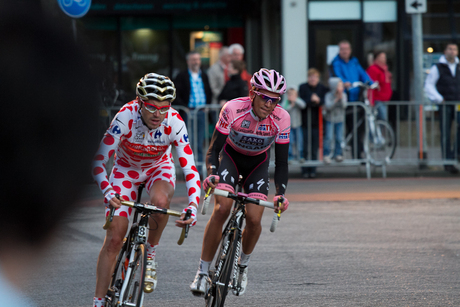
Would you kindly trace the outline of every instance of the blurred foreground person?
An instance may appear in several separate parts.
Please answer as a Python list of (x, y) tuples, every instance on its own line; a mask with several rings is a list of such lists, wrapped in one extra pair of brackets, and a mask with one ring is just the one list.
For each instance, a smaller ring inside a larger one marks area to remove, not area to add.
[(3, 235), (0, 240), (0, 306), (35, 306), (21, 292), (27, 285), (23, 282), (28, 279), (29, 272), (39, 266), (41, 258), (52, 241), (63, 219), (73, 211), (84, 184), (89, 179), (90, 161), (98, 143), (91, 141), (96, 132), (97, 114), (97, 94), (83, 54), (71, 40), (72, 36), (60, 32), (61, 27), (54, 21), (52, 27), (38, 11), (7, 8), (5, 2), (0, 7), (0, 40), (2, 45), (0, 49), (0, 100), (2, 104), (2, 119), (0, 123), (0, 137), (2, 144), (0, 159), (2, 210), (0, 217), (0, 230)]

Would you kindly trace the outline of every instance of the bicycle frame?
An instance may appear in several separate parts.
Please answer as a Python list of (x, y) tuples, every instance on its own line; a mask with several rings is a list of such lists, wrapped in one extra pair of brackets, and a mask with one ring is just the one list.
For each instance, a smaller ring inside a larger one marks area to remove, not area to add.
[[(240, 285), (238, 281), (238, 260), (240, 256), (242, 247), (242, 238), (243, 226), (246, 215), (246, 203), (252, 203), (266, 207), (274, 208), (274, 203), (251, 198), (248, 195), (241, 192), (241, 185), (239, 182), (237, 194), (232, 194), (226, 191), (215, 189), (214, 195), (226, 197), (234, 200), (233, 207), (230, 217), (223, 230), (219, 249), (214, 266), (215, 270), (211, 270), (209, 280), (211, 287), (207, 291), (205, 295), (205, 299), (207, 306), (223, 306), (227, 293), (229, 289), (240, 291)], [(270, 230), (273, 232), (279, 219), (279, 213), (275, 213)], [(280, 199), (281, 204), (284, 200)]]
[[(142, 191), (145, 186), (143, 182), (139, 187), (137, 201), (135, 202), (122, 201), (122, 204), (131, 207), (135, 209), (133, 220), (127, 236), (124, 241), (123, 246), (117, 258), (114, 271), (112, 275), (112, 280), (106, 296), (108, 306), (142, 306), (144, 298), (143, 281), (145, 270), (145, 266), (146, 258), (141, 259), (142, 263), (141, 277), (142, 283), (136, 287), (143, 287), (137, 299), (138, 303), (133, 303), (125, 301), (125, 294), (129, 295), (128, 288), (131, 276), (136, 265), (139, 255), (145, 255), (145, 243), (147, 242), (148, 234), (149, 216), (154, 213), (161, 213), (180, 217), (181, 213), (173, 210), (158, 208), (147, 203), (143, 204), (140, 203)], [(181, 245), (188, 232), (188, 227), (183, 228), (181, 237), (177, 243)], [(111, 219), (114, 210), (112, 210), (104, 226), (105, 230), (109, 227)], [(128, 265), (125, 272), (120, 266), (124, 266), (125, 259), (128, 259)], [(184, 219), (189, 219), (192, 211), (188, 209)], [(117, 278), (117, 274), (120, 268), (123, 276), (121, 279)]]

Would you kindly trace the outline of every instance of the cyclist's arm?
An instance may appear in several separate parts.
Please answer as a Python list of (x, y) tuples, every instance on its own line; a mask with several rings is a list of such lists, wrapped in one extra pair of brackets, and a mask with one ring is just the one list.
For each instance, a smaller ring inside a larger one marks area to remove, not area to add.
[(275, 173), (274, 177), (275, 181), (276, 195), (284, 195), (287, 186), (288, 180), (288, 161), (289, 147), (289, 143), (281, 144), (275, 143)]
[(105, 195), (108, 190), (113, 190), (113, 188), (110, 184), (108, 179), (108, 175), (105, 166), (108, 161), (115, 153), (119, 145), (121, 136), (127, 133), (128, 129), (127, 125), (124, 124), (125, 121), (123, 119), (124, 115), (119, 112), (112, 122), (101, 141), (99, 148), (93, 160), (92, 167), (92, 173), (93, 177), (97, 183), (101, 191)]
[(276, 195), (284, 195), (287, 186), (288, 178), (288, 167), (289, 145), (290, 124), (291, 122), (289, 114), (290, 113), (284, 112), (279, 116), (283, 119), (280, 122), (280, 131), (275, 141), (275, 181)]
[(206, 165), (208, 173), (208, 175), (217, 175), (217, 170), (219, 166), (219, 154), (223, 147), (227, 139), (228, 135), (226, 135), (220, 132), (216, 129), (215, 128), (210, 144), (210, 146), (207, 153), (206, 160)]
[(189, 206), (199, 207), (198, 206), (201, 195), (201, 186), (200, 177), (197, 169), (195, 165), (195, 161), (194, 157), (189, 141), (187, 129), (184, 122), (180, 121), (181, 124), (177, 123), (171, 126), (176, 128), (171, 133), (174, 139), (173, 143), (174, 143), (178, 157), (179, 163), (183, 171), (186, 182), (187, 193), (189, 198)]

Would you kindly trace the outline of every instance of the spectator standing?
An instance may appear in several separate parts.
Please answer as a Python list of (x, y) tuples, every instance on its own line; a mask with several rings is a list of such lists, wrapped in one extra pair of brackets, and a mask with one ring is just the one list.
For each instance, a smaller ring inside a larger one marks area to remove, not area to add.
[(382, 51), (378, 51), (374, 53), (374, 60), (372, 65), (368, 67), (366, 71), (370, 78), (374, 81), (378, 82), (379, 85), (377, 89), (369, 90), (369, 99), (371, 106), (377, 109), (377, 119), (379, 119), (387, 121), (388, 119), (387, 113), (387, 109), (384, 103), (385, 102), (390, 100), (393, 92), (391, 87), (392, 77), (392, 73), (388, 70), (386, 53)]
[[(427, 95), (430, 100), (439, 105), (439, 117), (441, 136), (441, 147), (443, 159), (451, 160), (454, 159), (454, 152), (451, 148), (451, 125), (456, 115), (457, 127), (457, 153), (460, 157), (460, 113), (455, 111), (455, 105), (449, 105), (444, 103), (450, 101), (460, 101), (460, 71), (458, 55), (458, 46), (454, 43), (448, 43), (444, 51), (444, 55), (440, 58), (439, 63), (433, 65), (426, 79), (425, 86), (425, 90)], [(445, 170), (457, 174), (459, 169), (452, 165), (444, 165)]]
[[(306, 108), (302, 110), (302, 130), (303, 136), (304, 158), (309, 160), (309, 144), (311, 149), (310, 155), (311, 160), (317, 160), (319, 145), (319, 109), (324, 103), (324, 98), (327, 91), (327, 87), (320, 83), (320, 72), (315, 68), (310, 68), (307, 73), (308, 77), (307, 82), (299, 86), (299, 97), (306, 102)], [(305, 178), (316, 178), (316, 167), (302, 167), (302, 176)]]
[(332, 158), (339, 162), (343, 161), (342, 145), (343, 137), (343, 123), (345, 116), (345, 109), (347, 106), (347, 96), (344, 92), (344, 86), (342, 80), (337, 77), (331, 77), (328, 82), (330, 91), (325, 96), (324, 118), (325, 122), (324, 156), (323, 161), (327, 164), (331, 162), (330, 152), (331, 154), (331, 146), (333, 141), (332, 137), (334, 133), (335, 143), (334, 153)]
[[(354, 102), (359, 101), (360, 95), (360, 87), (352, 87), (352, 82), (360, 81), (364, 83), (368, 82), (372, 84), (372, 80), (360, 64), (357, 58), (351, 56), (352, 50), (350, 42), (346, 40), (339, 41), (339, 53), (333, 60), (331, 65), (332, 71), (332, 75), (341, 78), (344, 83), (344, 85), (349, 102)], [(365, 130), (365, 125), (360, 125), (357, 129), (357, 147), (358, 153), (354, 152), (354, 146), (352, 146), (352, 155), (354, 159), (359, 159), (361, 154), (364, 150), (363, 141)], [(353, 130), (353, 112), (354, 108), (358, 112), (357, 117), (358, 122), (364, 115), (364, 108), (349, 106), (346, 113), (346, 124), (348, 132)], [(355, 141), (353, 139), (353, 145)]]
[[(236, 43), (229, 46), (229, 53), (231, 56), (231, 60), (236, 60), (243, 61), (245, 50), (243, 46), (240, 44)], [(250, 81), (252, 77), (252, 75), (248, 73), (248, 72), (245, 68), (241, 73), (240, 75), (243, 80), (247, 82), (247, 86), (248, 90), (251, 89), (251, 85)]]
[(229, 81), (225, 85), (221, 93), (219, 94), (218, 99), (220, 106), (222, 106), (228, 101), (237, 98), (247, 96), (248, 90), (246, 81), (241, 79), (241, 74), (245, 67), (245, 62), (237, 60), (232, 60), (228, 66), (228, 73), (230, 77)]
[[(295, 158), (303, 162), (304, 160), (303, 136), (302, 129), (302, 109), (305, 109), (306, 105), (305, 101), (298, 97), (297, 91), (293, 88), (289, 88), (287, 91), (287, 98), (284, 99), (281, 105), (290, 114), (291, 120), (291, 129), (289, 151), (289, 161)], [(296, 155), (294, 155), (294, 144), (296, 149)]]
[(207, 72), (208, 77), (213, 96), (212, 100), (212, 104), (218, 104), (218, 97), (225, 85), (228, 78), (228, 65), (230, 62), (230, 55), (228, 51), (228, 47), (225, 46), (220, 49), (219, 54), (219, 60), (210, 67)]
[[(187, 107), (191, 112), (197, 108), (211, 103), (212, 99), (212, 92), (207, 74), (203, 73), (201, 70), (201, 57), (199, 53), (195, 51), (190, 51), (186, 56), (188, 69), (180, 72), (176, 77), (174, 82), (176, 87), (177, 94), (175, 104)], [(190, 124), (188, 130), (191, 144), (197, 144), (196, 150), (198, 162), (203, 162), (203, 150), (205, 134), (205, 114), (204, 110), (199, 110), (194, 117), (193, 112), (189, 123), (187, 117), (185, 112), (180, 113), (185, 122)], [(195, 122), (196, 120), (197, 130), (195, 130)], [(192, 149), (196, 149), (193, 145)]]

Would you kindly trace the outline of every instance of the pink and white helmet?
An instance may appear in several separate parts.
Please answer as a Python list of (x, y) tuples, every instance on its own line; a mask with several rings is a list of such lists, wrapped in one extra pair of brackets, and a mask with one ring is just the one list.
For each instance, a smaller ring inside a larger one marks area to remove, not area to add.
[(265, 90), (282, 95), (286, 92), (287, 87), (285, 78), (275, 70), (270, 70), (263, 68), (257, 72), (253, 75), (250, 81), (252, 87)]

